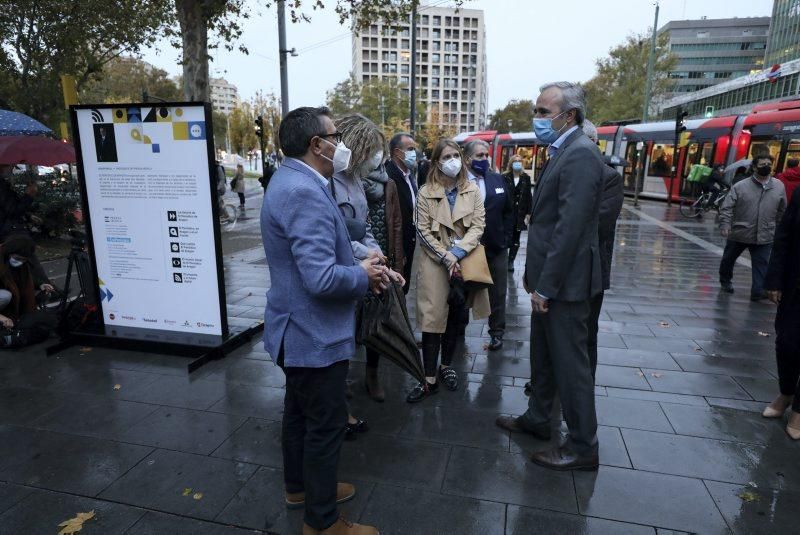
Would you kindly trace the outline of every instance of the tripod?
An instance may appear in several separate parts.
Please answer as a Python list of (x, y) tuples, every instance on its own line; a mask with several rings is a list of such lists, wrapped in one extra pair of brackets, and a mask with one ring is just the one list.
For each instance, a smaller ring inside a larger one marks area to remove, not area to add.
[(91, 278), (91, 272), (90, 259), (86, 249), (87, 243), (85, 234), (76, 230), (70, 230), (72, 248), (68, 260), (67, 271), (60, 303), (57, 309), (61, 312), (65, 311), (68, 303), (71, 286), (73, 270), (75, 270), (80, 288), (76, 299), (83, 296), (85, 302), (92, 304), (97, 304), (97, 298)]

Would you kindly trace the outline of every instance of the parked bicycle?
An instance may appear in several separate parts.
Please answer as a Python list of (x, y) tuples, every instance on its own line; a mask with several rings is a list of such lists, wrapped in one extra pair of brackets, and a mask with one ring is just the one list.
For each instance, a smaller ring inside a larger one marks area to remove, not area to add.
[(726, 197), (730, 188), (722, 190), (713, 190), (702, 193), (697, 199), (686, 198), (682, 199), (679, 208), (681, 215), (691, 218), (701, 217), (704, 213), (712, 210), (716, 210), (718, 218), (720, 208)]

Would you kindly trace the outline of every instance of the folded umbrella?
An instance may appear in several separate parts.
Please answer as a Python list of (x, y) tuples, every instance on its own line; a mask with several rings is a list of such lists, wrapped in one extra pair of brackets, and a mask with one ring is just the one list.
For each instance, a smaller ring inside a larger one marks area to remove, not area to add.
[(357, 341), (377, 351), (420, 382), (424, 381), (424, 371), (419, 351), (416, 344), (405, 304), (405, 297), (399, 284), (393, 282), (387, 290), (379, 295), (370, 295), (362, 301), (358, 313)]
[(16, 136), (0, 136), (0, 164), (23, 164), (49, 166), (67, 163), (72, 163), (76, 161), (74, 148), (71, 144), (42, 136), (14, 135)]

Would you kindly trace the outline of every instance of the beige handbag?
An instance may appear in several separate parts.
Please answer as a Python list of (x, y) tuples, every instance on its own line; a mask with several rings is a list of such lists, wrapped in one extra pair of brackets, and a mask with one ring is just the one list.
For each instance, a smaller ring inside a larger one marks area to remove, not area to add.
[(489, 269), (484, 246), (479, 244), (465, 257), (459, 261), (462, 277), (471, 289), (478, 289), (491, 286), (493, 282)]

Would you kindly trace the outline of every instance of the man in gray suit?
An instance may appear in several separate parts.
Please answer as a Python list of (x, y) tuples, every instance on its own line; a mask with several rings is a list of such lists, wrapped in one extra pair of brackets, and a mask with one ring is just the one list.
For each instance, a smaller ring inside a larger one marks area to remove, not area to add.
[(534, 463), (557, 470), (596, 470), (598, 466), (597, 424), (594, 399), (594, 384), (587, 347), (591, 298), (599, 294), (602, 288), (598, 235), (598, 217), (604, 169), (599, 151), (580, 128), (585, 116), (585, 94), (580, 86), (566, 81), (543, 85), (536, 103), (534, 127), (538, 140), (548, 143), (549, 159), (537, 185), (533, 200), (529, 231), (524, 286), (531, 295), (533, 312), (531, 324), (531, 363), (533, 378), (528, 410), (518, 418), (499, 416), (497, 425), (514, 432), (526, 432), (547, 441), (551, 433), (550, 419), (555, 396), (558, 392), (570, 436), (563, 445), (531, 456)]

